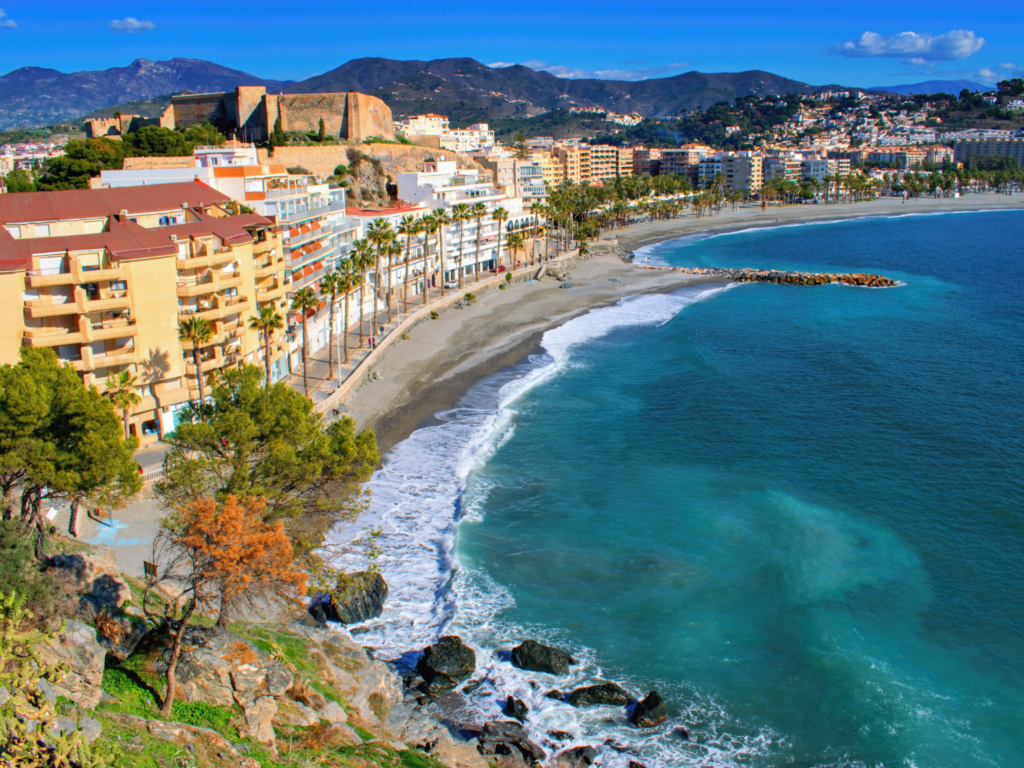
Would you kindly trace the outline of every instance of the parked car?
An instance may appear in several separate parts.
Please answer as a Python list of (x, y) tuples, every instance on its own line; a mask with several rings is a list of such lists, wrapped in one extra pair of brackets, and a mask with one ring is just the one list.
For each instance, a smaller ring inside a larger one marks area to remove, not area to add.
[(489, 271), (499, 274), (506, 271), (506, 267), (504, 265), (500, 265), (502, 266), (498, 266), (496, 269), (492, 269)]
[(458, 282), (456, 281), (454, 282), (448, 282), (444, 283), (444, 287), (447, 289), (457, 289), (458, 287)]

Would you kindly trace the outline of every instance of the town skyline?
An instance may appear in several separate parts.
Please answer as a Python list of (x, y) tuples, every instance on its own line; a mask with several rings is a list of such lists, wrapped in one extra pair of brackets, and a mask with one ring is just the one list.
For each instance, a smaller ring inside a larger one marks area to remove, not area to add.
[[(941, 79), (970, 79), (987, 84), (1022, 74), (1024, 63), (1015, 59), (1021, 24), (1003, 12), (1009, 6), (1001, 2), (973, 10), (969, 20), (949, 3), (908, 3), (896, 8), (870, 1), (854, 19), (844, 10), (798, 4), (769, 12), (746, 0), (723, 9), (679, 9), (661, 1), (627, 9), (602, 2), (583, 7), (565, 3), (556, 11), (530, 0), (511, 11), (495, 9), (484, 11), (459, 1), (429, 7), (413, 6), (381, 25), (374, 9), (293, 10), (273, 23), (280, 37), (268, 47), (252, 47), (250, 35), (276, 10), (258, 0), (242, 20), (234, 9), (200, 8), (187, 3), (171, 12), (153, 4), (89, 8), (58, 2), (55, 7), (39, 8), (23, 2), (0, 4), (0, 72), (6, 73), (27, 65), (68, 72), (121, 66), (138, 57), (154, 60), (177, 57), (207, 59), (266, 78), (301, 80), (361, 57), (376, 56), (401, 60), (471, 57), (491, 67), (518, 63), (562, 77), (637, 80), (671, 76), (689, 71), (714, 72), (764, 70), (808, 83), (871, 87)], [(84, 47), (75, 43), (86, 33), (104, 44)], [(500, 39), (484, 30), (501, 25)], [(230, 28), (243, 34), (226, 36), (220, 31)]]

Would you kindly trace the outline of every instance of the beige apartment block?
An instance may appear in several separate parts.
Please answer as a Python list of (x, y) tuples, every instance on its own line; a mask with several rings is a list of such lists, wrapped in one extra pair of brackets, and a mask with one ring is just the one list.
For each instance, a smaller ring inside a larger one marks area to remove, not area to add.
[[(203, 375), (240, 363), (261, 364), (263, 353), (260, 337), (247, 326), (260, 305), (278, 298), (266, 289), (285, 275), (280, 237), (272, 233), (270, 220), (254, 214), (230, 215), (231, 199), (199, 182), (132, 188), (10, 194), (0, 197), (0, 309), (6, 321), (0, 329), (0, 364), (16, 364), (22, 347), (50, 347), (61, 361), (80, 373), (85, 383), (103, 390), (109, 377), (124, 370), (134, 374), (142, 401), (130, 418), (129, 428), (145, 445), (172, 430), (184, 402), (199, 395), (191, 345), (178, 340), (179, 322), (195, 315), (209, 321), (212, 335), (199, 352)], [(279, 342), (273, 347), (272, 358), (285, 353)]]
[(982, 138), (978, 139), (959, 139), (956, 143), (954, 153), (955, 162), (966, 163), (973, 158), (1006, 156), (1015, 159), (1019, 165), (1024, 165), (1024, 138)]
[(736, 155), (732, 154), (724, 154), (721, 159), (721, 171), (725, 176), (725, 189), (732, 191), (737, 191), (747, 194), (756, 194), (763, 187), (764, 177), (763, 157), (755, 154)]

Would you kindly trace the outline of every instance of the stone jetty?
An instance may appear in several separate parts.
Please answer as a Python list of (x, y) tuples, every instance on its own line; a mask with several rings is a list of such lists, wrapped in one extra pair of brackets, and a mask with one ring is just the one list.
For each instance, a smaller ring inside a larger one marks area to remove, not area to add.
[(725, 278), (738, 282), (757, 282), (800, 285), (821, 285), (838, 283), (856, 286), (880, 288), (898, 286), (898, 282), (884, 276), (864, 273), (817, 273), (748, 269), (661, 267), (635, 264), (640, 268), (649, 269), (671, 270), (693, 275)]

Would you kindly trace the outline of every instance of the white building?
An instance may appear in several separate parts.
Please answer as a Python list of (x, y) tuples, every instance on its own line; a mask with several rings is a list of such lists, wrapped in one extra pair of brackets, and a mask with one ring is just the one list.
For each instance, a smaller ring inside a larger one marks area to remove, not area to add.
[(492, 219), (492, 212), (499, 207), (509, 212), (508, 220), (501, 225), (501, 258), (504, 263), (508, 258), (505, 242), (507, 232), (530, 231), (536, 224), (536, 217), (524, 209), (522, 199), (507, 196), (476, 169), (458, 169), (455, 162), (427, 161), (422, 172), (398, 174), (398, 195), (401, 200), (410, 204), (421, 204), (435, 210), (444, 209), (450, 211), (457, 204), (473, 205), (482, 204), (487, 212), (479, 220), (479, 248), (477, 242), (477, 222), (475, 218), (460, 224), (452, 224), (445, 229), (442, 266), (445, 282), (457, 282), (460, 270), (464, 276), (473, 275), (479, 270), (494, 269), (498, 258), (498, 223)]
[(425, 114), (408, 117), (395, 123), (395, 132), (412, 140), (436, 137), (439, 148), (461, 153), (466, 153), (485, 150), (495, 145), (494, 133), (486, 123), (474, 124), (465, 129), (451, 129), (447, 116), (432, 114)]

